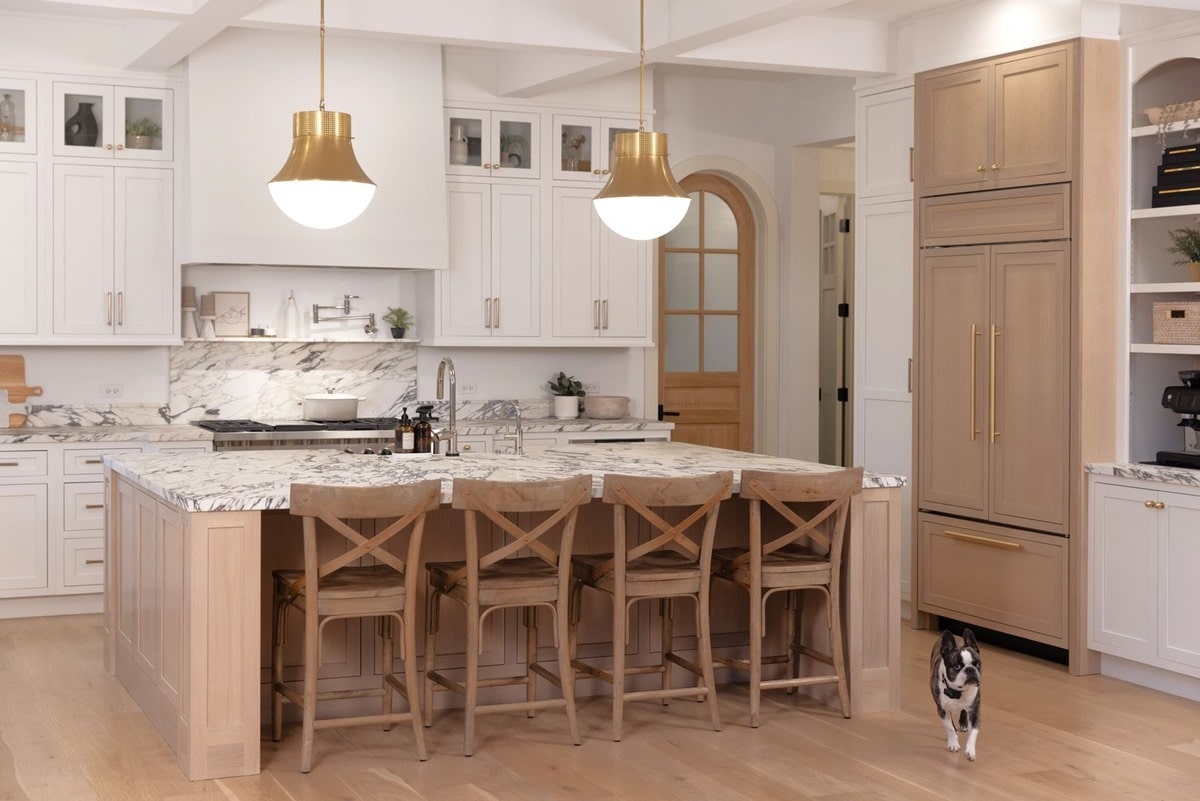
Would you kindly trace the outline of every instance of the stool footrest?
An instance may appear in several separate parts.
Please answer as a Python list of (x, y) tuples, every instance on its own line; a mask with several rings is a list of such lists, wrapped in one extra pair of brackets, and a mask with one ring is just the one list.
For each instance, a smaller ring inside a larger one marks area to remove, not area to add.
[(543, 678), (554, 686), (561, 690), (562, 686), (562, 679), (555, 673), (549, 670), (539, 663), (534, 663), (528, 666), (530, 670)]
[(545, 699), (532, 702), (524, 701), (494, 704), (480, 705), (476, 706), (475, 711), (476, 715), (489, 714), (503, 712), (556, 708), (564, 707), (566, 703), (565, 699), (559, 698), (557, 699)]
[(702, 698), (707, 697), (708, 693), (707, 687), (691, 687), (689, 688), (674, 688), (665, 690), (661, 689), (634, 691), (624, 693), (624, 700), (654, 699), (683, 697)]
[(816, 650), (808, 646), (800, 645), (795, 645), (792, 649), (798, 653), (829, 665), (833, 665), (833, 656)]
[(786, 679), (766, 680), (762, 681), (760, 686), (764, 689), (797, 687), (815, 685), (837, 683), (838, 679), (838, 675), (832, 674), (830, 675), (804, 677), (793, 679)]
[(668, 652), (665, 656), (665, 659), (687, 670), (697, 676), (702, 676), (702, 670), (697, 664), (678, 655), (672, 652)]
[(314, 729), (322, 729), (340, 727), (407, 722), (412, 720), (412, 712), (401, 712), (403, 713), (380, 714), (339, 718), (332, 718), (318, 719), (314, 721)]

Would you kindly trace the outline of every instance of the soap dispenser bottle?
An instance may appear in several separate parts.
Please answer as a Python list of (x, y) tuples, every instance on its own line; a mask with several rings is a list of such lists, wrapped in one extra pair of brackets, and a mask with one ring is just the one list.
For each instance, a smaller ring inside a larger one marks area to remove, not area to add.
[(414, 453), (430, 453), (434, 451), (434, 442), (431, 416), (433, 405), (422, 405), (417, 408), (418, 418), (413, 426), (414, 448)]
[(290, 291), (285, 307), (284, 324), (284, 338), (295, 339), (300, 337), (300, 313), (294, 295), (294, 291)]
[(397, 453), (415, 453), (415, 441), (414, 428), (411, 420), (407, 413), (407, 407), (404, 407), (398, 424), (395, 429), (395, 444)]

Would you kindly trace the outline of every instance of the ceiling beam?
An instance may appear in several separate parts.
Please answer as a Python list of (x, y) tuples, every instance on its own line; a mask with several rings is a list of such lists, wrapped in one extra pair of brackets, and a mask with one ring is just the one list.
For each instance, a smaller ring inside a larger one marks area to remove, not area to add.
[(226, 28), (236, 24), (261, 4), (262, 0), (198, 0), (201, 4), (188, 16), (177, 22), (155, 19), (129, 19), (123, 25), (123, 46), (127, 69), (166, 71)]

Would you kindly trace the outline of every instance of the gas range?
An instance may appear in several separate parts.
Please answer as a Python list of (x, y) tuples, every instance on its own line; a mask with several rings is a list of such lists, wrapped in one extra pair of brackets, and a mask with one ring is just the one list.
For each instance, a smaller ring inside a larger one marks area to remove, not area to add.
[(261, 449), (330, 448), (344, 449), (348, 447), (384, 447), (394, 443), (394, 430), (399, 420), (393, 417), (379, 418), (359, 418), (343, 421), (320, 421), (298, 420), (276, 421), (232, 420), (206, 420), (194, 421), (195, 425), (214, 433), (214, 450)]

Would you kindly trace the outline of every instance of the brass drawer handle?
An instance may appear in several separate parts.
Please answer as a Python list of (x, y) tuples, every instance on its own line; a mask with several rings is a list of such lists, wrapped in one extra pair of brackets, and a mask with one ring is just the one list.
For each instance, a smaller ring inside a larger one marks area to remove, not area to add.
[(88, 459), (84, 460), (84, 464), (102, 464), (102, 459), (98, 458), (94, 459)]
[(101, 504), (85, 504), (84, 507), (86, 509), (101, 509), (105, 508), (105, 504), (99, 503)]
[(1160, 510), (1165, 509), (1165, 503), (1161, 501), (1156, 501), (1154, 505), (1154, 509)]
[(1023, 545), (1019, 543), (1015, 542), (967, 534), (950, 530), (944, 530), (944, 534), (948, 537), (962, 541), (980, 545), (1008, 550), (1014, 550), (1018, 551), (1023, 550)]
[(19, 467), (21, 463), (13, 461), (15, 462), (0, 462), (0, 467)]
[(90, 565), (101, 564), (105, 563), (103, 559), (85, 559), (85, 565)]
[(1156, 508), (1156, 502), (1152, 500), (1147, 500), (1144, 502), (1144, 506), (1149, 509), (1152, 509)]

